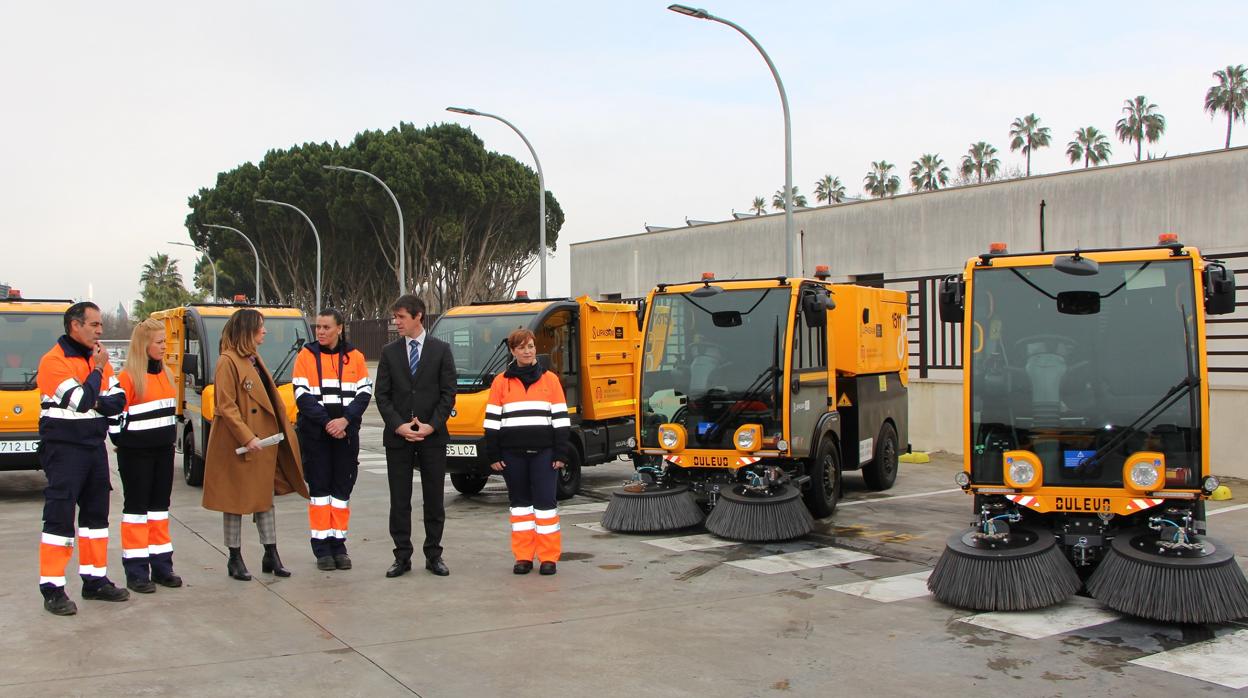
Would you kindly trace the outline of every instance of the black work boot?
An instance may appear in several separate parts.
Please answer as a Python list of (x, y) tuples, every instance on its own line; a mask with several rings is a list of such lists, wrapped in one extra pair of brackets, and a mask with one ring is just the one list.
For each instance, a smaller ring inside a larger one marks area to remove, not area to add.
[(331, 571), (336, 569), (334, 557), (330, 555), (317, 557), (316, 563), (317, 569), (323, 571)]
[(335, 554), (334, 554), (333, 559), (336, 569), (341, 570), (347, 570), (352, 569), (352, 559), (344, 552)]
[(150, 580), (127, 578), (127, 588), (136, 592), (146, 594), (154, 593), (157, 590), (155, 584)]
[(76, 614), (77, 609), (76, 605), (67, 595), (63, 587), (57, 587), (53, 589), (41, 589), (44, 597), (44, 606), (45, 610), (55, 615), (66, 616)]
[(227, 574), (234, 579), (242, 581), (248, 581), (252, 578), (241, 556), (241, 548), (231, 547), (229, 550), (229, 559), (227, 565)]
[(276, 576), (281, 577), (287, 577), (291, 576), (291, 572), (283, 566), (275, 544), (264, 544), (265, 552), (262, 561), (262, 571), (266, 573), (272, 573)]
[(98, 600), (114, 602), (128, 601), (130, 597), (129, 592), (125, 589), (118, 587), (105, 577), (102, 582), (90, 587), (84, 585), (82, 592), (83, 598), (87, 600)]

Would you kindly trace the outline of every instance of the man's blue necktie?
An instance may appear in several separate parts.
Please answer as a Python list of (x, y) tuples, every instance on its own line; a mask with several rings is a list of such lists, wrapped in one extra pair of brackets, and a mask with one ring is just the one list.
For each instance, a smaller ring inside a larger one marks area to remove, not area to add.
[(411, 375), (415, 376), (417, 369), (420, 353), (419, 342), (412, 341), (409, 346), (409, 366)]

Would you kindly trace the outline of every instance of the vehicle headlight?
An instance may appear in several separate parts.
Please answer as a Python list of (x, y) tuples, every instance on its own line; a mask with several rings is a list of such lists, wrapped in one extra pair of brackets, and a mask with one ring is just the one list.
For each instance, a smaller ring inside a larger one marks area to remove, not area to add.
[(960, 471), (954, 475), (955, 484), (964, 489), (970, 485), (970, 476), (964, 471)]
[(666, 450), (680, 450), (684, 448), (686, 439), (683, 425), (669, 423), (660, 425), (658, 432), (659, 445)]
[(1017, 450), (1003, 453), (1005, 485), (1019, 489), (1033, 489), (1041, 485), (1042, 468), (1038, 456), (1029, 451)]
[(1144, 489), (1148, 489), (1153, 487), (1159, 482), (1158, 469), (1156, 464), (1148, 462), (1138, 462), (1132, 466), (1129, 476), (1132, 483), (1139, 488)]
[(739, 426), (734, 435), (734, 445), (738, 450), (751, 452), (758, 449), (762, 442), (761, 426), (754, 424)]
[(1009, 469), (1010, 479), (1022, 486), (1028, 484), (1035, 478), (1035, 468), (1031, 463), (1019, 460), (1013, 460), (1009, 465)]
[(1202, 483), (1202, 490), (1207, 494), (1211, 493), (1220, 486), (1220, 480), (1215, 476), (1207, 476)]

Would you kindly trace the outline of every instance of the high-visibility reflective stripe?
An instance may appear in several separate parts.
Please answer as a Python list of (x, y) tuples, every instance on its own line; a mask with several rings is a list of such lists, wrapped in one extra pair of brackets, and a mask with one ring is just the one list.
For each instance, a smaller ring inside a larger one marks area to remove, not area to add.
[(297, 387), (299, 386), (308, 387), (310, 386), (309, 379), (302, 377), (296, 376), (292, 377), (291, 384)]
[(152, 555), (167, 553), (171, 553), (173, 549), (172, 543), (165, 543), (161, 544), (149, 545), (147, 552)]
[(122, 555), (123, 559), (131, 559), (149, 557), (150, 545), (149, 547), (137, 548), (132, 549), (126, 548), (122, 548)]
[(544, 535), (559, 532), (560, 530), (560, 525), (556, 523), (552, 525), (539, 525), (535, 526), (536, 533), (540, 535)]
[(322, 540), (331, 537), (331, 529), (316, 530), (314, 529), (309, 531), (312, 539)]
[(153, 418), (136, 421), (132, 420), (127, 422), (125, 429), (128, 431), (143, 431), (172, 426), (176, 425), (176, 419), (174, 415), (169, 415), (161, 417)]
[(329, 503), (331, 507), (342, 509), (348, 508), (349, 503), (348, 500), (342, 500), (331, 497), (329, 499)]
[(553, 405), (547, 401), (518, 401), (506, 403), (502, 407), (502, 413), (514, 412), (528, 410), (535, 410), (550, 411)]
[(107, 528), (98, 529), (82, 528), (77, 529), (79, 538), (90, 539), (107, 539), (109, 535), (109, 532)]
[(176, 408), (176, 403), (174, 399), (160, 399), (134, 405), (128, 408), (126, 412), (133, 416), (167, 408)]
[(107, 566), (81, 565), (80, 563), (78, 571), (80, 575), (89, 576), (102, 577), (106, 576)]
[(147, 516), (149, 521), (153, 521), (168, 520), (169, 516), (169, 511), (148, 511)]
[(321, 381), (321, 388), (340, 388), (340, 380), (333, 378), (326, 378)]
[(58, 402), (64, 398), (67, 393), (75, 388), (80, 387), (80, 383), (75, 378), (68, 378), (58, 385), (55, 391), (54, 397), (52, 399)]
[(538, 510), (534, 509), (534, 514), (537, 519), (550, 519), (557, 518), (558, 514), (558, 510), (557, 509), (545, 510)]
[(368, 394), (373, 394), (373, 387), (370, 383), (369, 385), (362, 385), (357, 388), (357, 395)]
[(41, 418), (47, 417), (52, 419), (75, 420), (104, 419), (104, 416), (93, 409), (83, 412), (79, 412), (69, 409), (54, 407), (42, 406), (40, 414)]
[(318, 506), (330, 504), (331, 498), (330, 496), (315, 496), (310, 498), (309, 502), (312, 505)]
[(567, 405), (564, 403), (552, 403), (550, 406), (550, 410), (552, 413), (563, 412), (567, 412)]
[(565, 417), (563, 418), (556, 418), (551, 421), (551, 426), (554, 428), (570, 428), (570, 419)]
[(64, 587), (66, 584), (66, 578), (63, 576), (41, 576), (40, 579), (39, 584), (50, 584), (57, 587)]
[(510, 514), (513, 516), (522, 516), (535, 513), (535, 510), (533, 506), (528, 506), (524, 507), (510, 507)]
[(501, 428), (500, 420), (486, 418), (483, 423), (483, 428), (488, 429), (492, 429), (497, 430)]
[(486, 414), (501, 415), (502, 411), (501, 406), (493, 404), (486, 404)]
[(70, 548), (74, 547), (74, 539), (75, 538), (55, 535), (46, 532), (41, 534), (41, 543), (49, 545)]
[(524, 417), (504, 417), (501, 421), (502, 428), (527, 426), (547, 426), (551, 425), (551, 420), (549, 416), (526, 416)]
[(513, 531), (519, 531), (534, 530), (536, 525), (534, 521), (528, 520), (524, 521), (512, 522), (511, 526)]
[(330, 537), (332, 538), (345, 539), (347, 534), (347, 530), (335, 529), (330, 529)]
[(322, 404), (341, 404), (341, 400), (340, 396), (336, 395), (322, 395)]

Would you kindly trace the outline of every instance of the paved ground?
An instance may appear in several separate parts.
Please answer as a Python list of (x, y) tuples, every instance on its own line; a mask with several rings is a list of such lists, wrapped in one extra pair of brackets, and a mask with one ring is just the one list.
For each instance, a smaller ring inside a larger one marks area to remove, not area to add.
[[(259, 574), (260, 548), (253, 528), (244, 528), (245, 556), (257, 579), (245, 584), (227, 578), (219, 515), (199, 508), (199, 491), (176, 482), (172, 510), (176, 566), (188, 585), (116, 604), (78, 600), (79, 615), (62, 619), (43, 612), (35, 583), (42, 480), (40, 473), (0, 473), (0, 658), (0, 695), (237, 695), (244, 694), (481, 696), (624, 695), (689, 696), (819, 695), (1164, 695), (1229, 693), (1248, 684), (1248, 623), (1187, 627), (1124, 618), (1084, 598), (1035, 614), (974, 614), (938, 604), (922, 585), (949, 532), (969, 520), (969, 499), (950, 484), (957, 464), (951, 457), (904, 467), (896, 487), (885, 495), (865, 492), (856, 476), (847, 477), (847, 498), (835, 515), (804, 540), (780, 545), (733, 545), (696, 530), (661, 536), (614, 535), (597, 528), (606, 492), (632, 472), (625, 462), (586, 470), (584, 492), (563, 506), (564, 558), (555, 577), (511, 575), (505, 495), (500, 482), (472, 500), (448, 492), (447, 561), (453, 575), (442, 580), (420, 570), (394, 580), (382, 576), (392, 556), (386, 529), (387, 490), (378, 424), (365, 428), (361, 475), (352, 501), (351, 572), (317, 572), (308, 546), (304, 501), (289, 496), (278, 500), (279, 541), (292, 578)], [(1211, 529), (1243, 551), (1248, 550), (1248, 509), (1233, 501), (1217, 503)], [(117, 533), (120, 490), (114, 492), (110, 577), (122, 579)], [(1248, 485), (1235, 483), (1242, 503)]]

